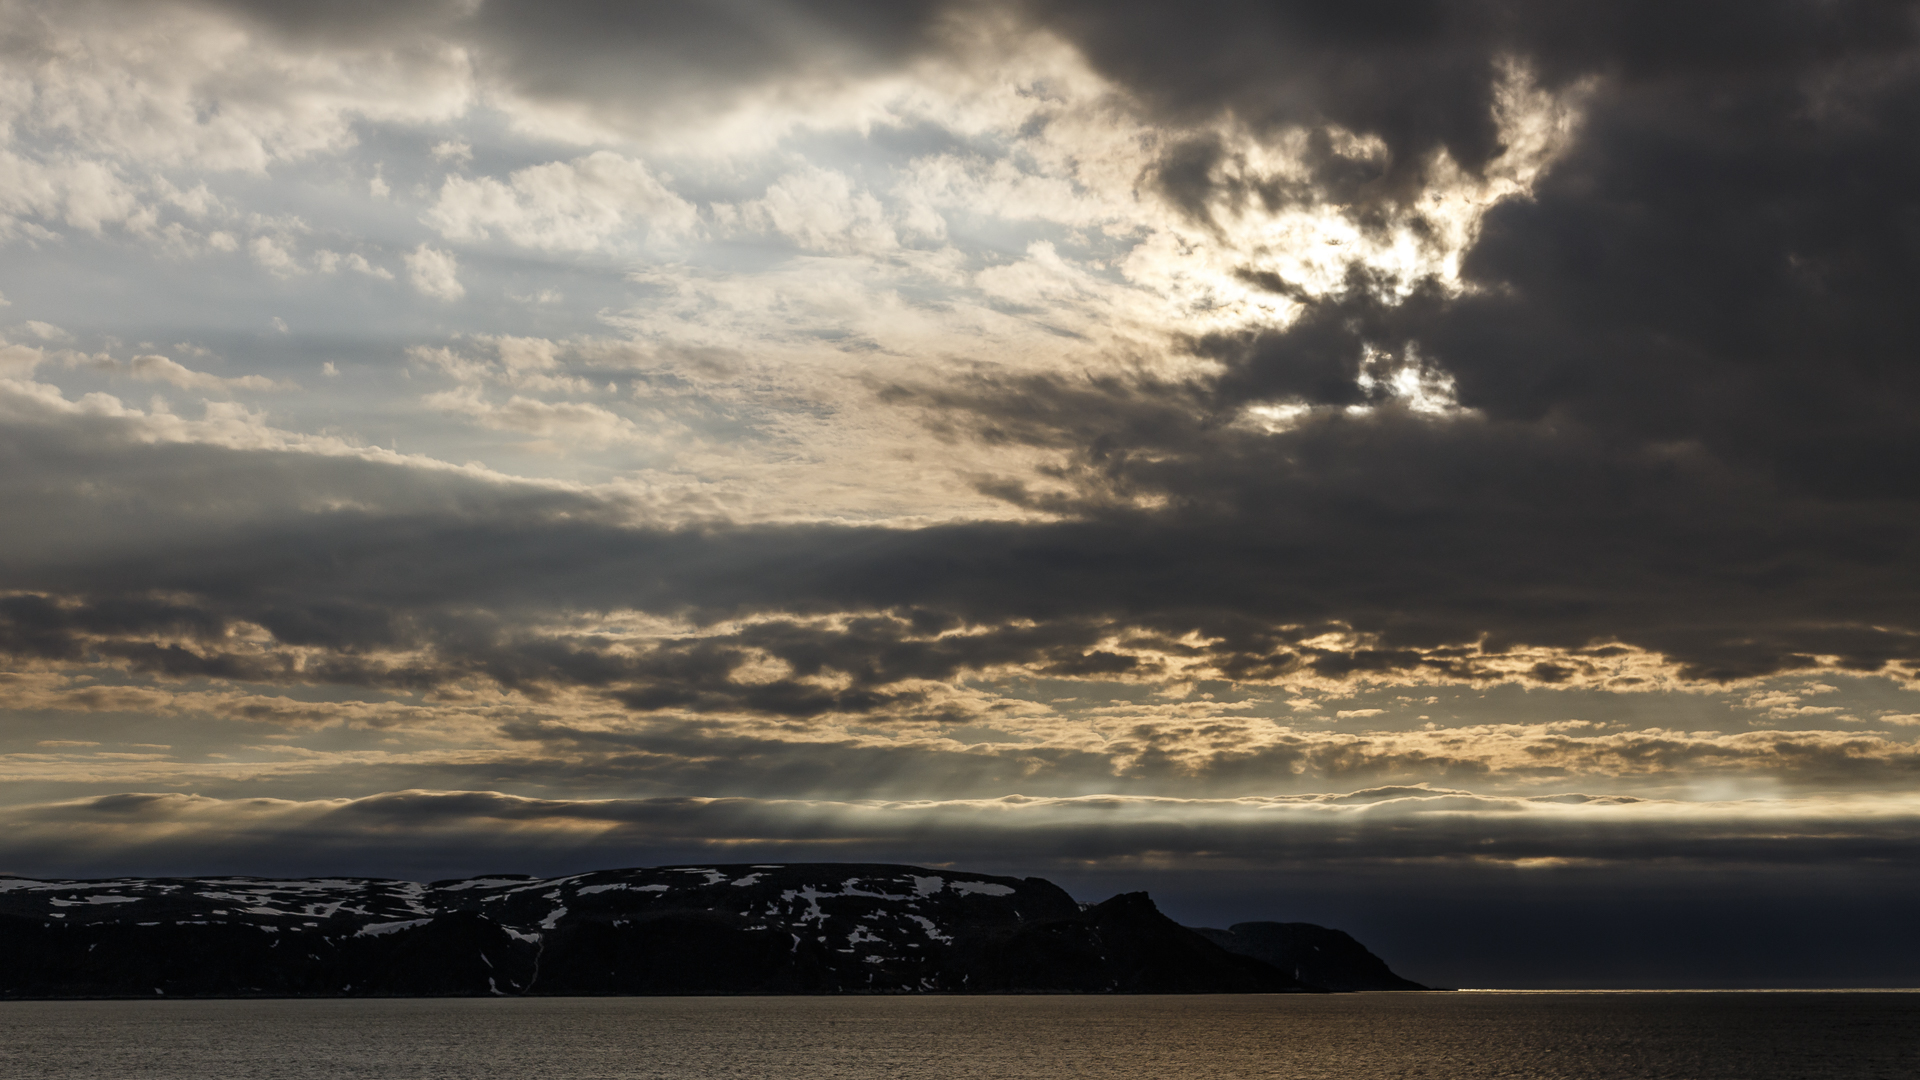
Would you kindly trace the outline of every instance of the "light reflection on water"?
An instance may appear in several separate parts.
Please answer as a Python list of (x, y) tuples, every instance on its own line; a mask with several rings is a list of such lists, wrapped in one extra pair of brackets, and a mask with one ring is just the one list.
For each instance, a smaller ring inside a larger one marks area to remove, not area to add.
[(1307, 1080), (1672, 1078), (1676, 1080), (1909, 1080), (1920, 1075), (1920, 995), (1896, 993), (1477, 993), (1324, 996), (452, 999), (62, 1002), (0, 1002), (0, 1075), (21, 1080), (334, 1080), (342, 1077), (405, 1080), (598, 1080), (748, 1078), (863, 1080), (1042, 1080), (1046, 1078), (1297, 1078)]

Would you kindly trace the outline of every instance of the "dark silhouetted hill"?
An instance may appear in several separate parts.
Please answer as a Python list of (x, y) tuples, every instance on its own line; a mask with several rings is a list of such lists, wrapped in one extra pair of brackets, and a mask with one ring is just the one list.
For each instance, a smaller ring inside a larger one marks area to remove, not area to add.
[(603, 871), (550, 879), (505, 875), (422, 884), (382, 879), (183, 878), (58, 881), (0, 878), (0, 996), (15, 998), (167, 996), (396, 996), (949, 993), (1220, 993), (1313, 991), (1320, 986), (1221, 946), (1165, 917), (1143, 892), (1084, 907), (1048, 881), (864, 863), (684, 866)]
[(1260, 960), (1298, 981), (1333, 991), (1424, 990), (1432, 989), (1394, 974), (1386, 963), (1345, 932), (1306, 923), (1248, 922), (1235, 924), (1227, 930), (1195, 927), (1195, 932), (1229, 952)]

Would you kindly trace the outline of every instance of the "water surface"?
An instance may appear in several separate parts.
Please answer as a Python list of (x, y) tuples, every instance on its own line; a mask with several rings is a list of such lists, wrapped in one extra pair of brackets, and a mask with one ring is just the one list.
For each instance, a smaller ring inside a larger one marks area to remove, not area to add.
[(1674, 1078), (1678, 1080), (1912, 1080), (1920, 1075), (1920, 993), (1464, 993), (1317, 996), (458, 999), (0, 1002), (0, 1075), (23, 1080), (343, 1080), (350, 1077), (407, 1080), (601, 1080), (743, 1078), (790, 1080), (971, 1080), (1293, 1078), (1298, 1080)]

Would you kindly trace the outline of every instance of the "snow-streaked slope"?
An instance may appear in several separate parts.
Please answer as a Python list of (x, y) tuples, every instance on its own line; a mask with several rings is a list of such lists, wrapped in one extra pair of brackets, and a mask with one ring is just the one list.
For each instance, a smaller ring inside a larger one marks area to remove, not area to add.
[(132, 993), (295, 994), (894, 992), (1009, 990), (1288, 989), (1294, 984), (1268, 967), (1231, 956), (1166, 920), (1141, 894), (1087, 910), (1049, 882), (887, 864), (682, 865), (602, 871), (548, 879), (498, 875), (424, 884), (380, 879), (177, 878), (58, 881), (0, 878), (0, 994), (11, 996), (108, 996)]

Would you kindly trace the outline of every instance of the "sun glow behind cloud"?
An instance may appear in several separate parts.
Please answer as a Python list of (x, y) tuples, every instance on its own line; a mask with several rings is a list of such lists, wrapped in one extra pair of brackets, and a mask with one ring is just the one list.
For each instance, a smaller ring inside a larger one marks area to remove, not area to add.
[[(589, 132), (541, 121), (543, 105), (489, 74), (470, 47), (428, 47), (429, 37), (300, 53), (216, 16), (184, 7), (150, 12), (198, 63), (166, 67), (137, 49), (159, 24), (86, 34), (20, 89), (12, 121), (45, 169), (56, 159), (111, 181), (111, 195), (52, 177), (14, 188), (46, 191), (31, 216), (97, 233), (110, 220), (131, 237), (162, 238), (176, 257), (205, 261), (226, 247), (281, 278), (352, 267), (445, 303), (463, 299), (478, 260), (518, 259), (517, 251), (619, 255), (629, 279), (651, 293), (643, 303), (600, 308), (547, 347), (606, 357), (621, 349), (673, 383), (694, 376), (694, 402), (663, 399), (653, 385), (576, 377), (497, 399), (484, 384), (463, 383), (421, 395), (423, 405), (468, 423), (430, 435), (429, 452), (493, 461), (503, 468), (669, 487), (698, 504), (718, 495), (735, 515), (906, 518), (1005, 513), (1003, 504), (969, 495), (964, 477), (1003, 467), (989, 458), (938, 471), (910, 464), (918, 433), (856, 407), (875, 378), (924, 378), (989, 360), (997, 371), (1047, 372), (1106, 365), (1114, 355), (1177, 378), (1194, 367), (1177, 338), (1287, 324), (1303, 297), (1326, 296), (1356, 267), (1398, 283), (1457, 282), (1458, 260), (1485, 206), (1523, 190), (1571, 131), (1572, 98), (1534, 91), (1522, 66), (1510, 68), (1498, 99), (1505, 153), (1474, 177), (1440, 155), (1413, 199), (1366, 208), (1304, 196), (1269, 205), (1279, 187), (1308, 185), (1308, 131), (1257, 132), (1227, 116), (1208, 129), (1170, 130), (1145, 117), (1061, 39), (1006, 20), (954, 26), (955, 47), (903, 70), (837, 80), (832, 94), (781, 86), (709, 103), (695, 137), (611, 118)], [(484, 124), (491, 115), (507, 117), (519, 166), (492, 174), (470, 140), (435, 142), (418, 217), (436, 236), (416, 242), (380, 231), (349, 240), (367, 251), (337, 252), (339, 226), (296, 213), (261, 214), (208, 186), (269, 168), (311, 168), (328, 159), (373, 176), (376, 205), (398, 167), (370, 157), (365, 125)], [(1212, 186), (1231, 195), (1185, 209), (1152, 196), (1169, 144), (1213, 140)], [(948, 148), (872, 155), (874, 131), (941, 131)], [(1334, 131), (1332, 153), (1362, 169), (1382, 163), (1383, 143)], [(678, 453), (595, 455), (643, 440), (632, 424), (677, 431)], [(685, 407), (745, 418), (764, 438), (743, 442), (730, 424), (707, 438)], [(167, 170), (192, 169), (194, 200), (182, 203)], [(798, 456), (814, 480), (801, 488), (775, 464)], [(131, 126), (113, 108), (172, 118), (165, 125)], [(195, 121), (193, 101), (219, 101), (217, 117)], [(743, 243), (786, 252), (743, 263)], [(1001, 447), (1016, 471), (1034, 464), (1021, 449)], [(83, 197), (114, 211), (59, 211)], [(68, 27), (48, 17), (39, 32), (56, 40)], [(1292, 295), (1251, 283), (1267, 274)], [(298, 427), (301, 401), (279, 406)], [(729, 187), (747, 198), (700, 198)], [(488, 432), (537, 436), (503, 443)], [(1434, 400), (1410, 384), (1408, 401)]]

